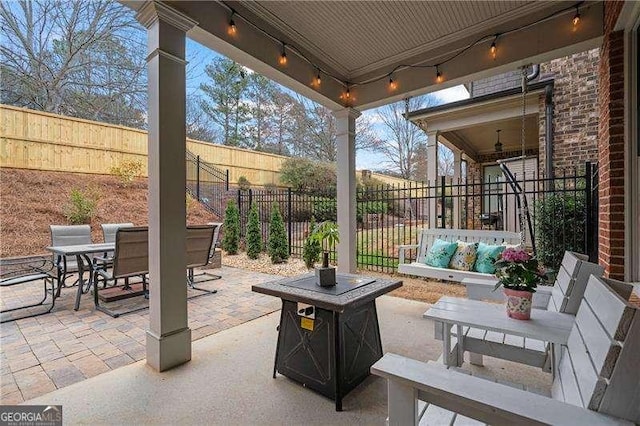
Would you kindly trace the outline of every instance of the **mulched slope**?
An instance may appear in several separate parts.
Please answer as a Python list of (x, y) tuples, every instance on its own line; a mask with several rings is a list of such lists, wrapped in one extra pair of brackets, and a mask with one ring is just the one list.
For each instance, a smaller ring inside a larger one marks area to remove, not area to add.
[[(131, 222), (137, 225), (144, 225), (148, 224), (147, 207), (147, 178), (140, 178), (126, 187), (115, 177), (111, 176), (1, 168), (0, 173), (0, 257), (46, 254), (45, 246), (50, 245), (49, 224), (68, 224), (63, 212), (69, 200), (69, 195), (72, 189), (90, 189), (98, 192), (99, 198), (96, 214), (91, 223), (93, 242), (102, 242), (101, 223)], [(188, 224), (201, 224), (220, 220), (194, 201), (188, 204)]]

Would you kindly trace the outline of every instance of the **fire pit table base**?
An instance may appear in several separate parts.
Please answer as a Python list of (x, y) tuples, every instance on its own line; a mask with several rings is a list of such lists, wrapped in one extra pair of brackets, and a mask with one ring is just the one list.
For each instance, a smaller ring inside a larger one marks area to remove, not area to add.
[(298, 315), (297, 303), (283, 300), (274, 372), (274, 378), (277, 372), (304, 385), (335, 401), (337, 411), (342, 411), (342, 398), (365, 379), (370, 373), (370, 367), (383, 356), (376, 308), (374, 300), (358, 307), (341, 313), (319, 308), (315, 309), (315, 317), (311, 326), (308, 320)]

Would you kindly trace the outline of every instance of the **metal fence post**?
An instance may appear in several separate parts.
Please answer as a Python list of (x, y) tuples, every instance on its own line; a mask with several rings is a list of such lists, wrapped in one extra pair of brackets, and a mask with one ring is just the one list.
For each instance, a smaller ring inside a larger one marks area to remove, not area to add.
[(446, 228), (445, 224), (446, 216), (446, 211), (445, 200), (446, 202), (445, 192), (446, 178), (443, 174), (443, 176), (441, 176), (441, 192), (440, 196), (441, 206), (441, 228)]
[(200, 200), (200, 155), (196, 156), (196, 197), (199, 202)]
[(229, 169), (226, 169), (226, 178), (225, 187), (226, 191), (229, 191)]
[(292, 253), (292, 197), (292, 191), (291, 187), (289, 187), (287, 193), (287, 207), (288, 229), (288, 237), (289, 255), (293, 254)]

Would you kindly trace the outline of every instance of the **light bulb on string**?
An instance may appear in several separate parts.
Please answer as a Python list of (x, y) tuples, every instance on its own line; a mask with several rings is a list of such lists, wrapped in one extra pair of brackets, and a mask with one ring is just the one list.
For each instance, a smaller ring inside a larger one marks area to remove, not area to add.
[(321, 75), (319, 70), (318, 69), (317, 75), (315, 81), (316, 85), (319, 86), (321, 85)]
[(498, 38), (497, 34), (496, 36), (492, 43), (490, 47), (490, 53), (493, 59), (495, 60), (497, 56), (497, 47), (496, 42)]
[(397, 89), (398, 85), (396, 81), (395, 82), (391, 76), (389, 79), (389, 88), (391, 91), (395, 91)]
[(235, 36), (237, 31), (236, 25), (233, 18), (235, 12), (232, 12), (229, 22), (228, 27), (228, 34), (232, 36)]
[(440, 72), (439, 67), (440, 66), (436, 65), (436, 82), (438, 83), (442, 83), (443, 79), (442, 73)]
[(282, 47), (281, 54), (278, 61), (281, 66), (285, 66), (287, 63), (287, 57), (285, 48), (286, 44), (282, 43)]
[(576, 12), (572, 20), (573, 25), (574, 29), (576, 29), (580, 23), (581, 17), (579, 9), (579, 6), (576, 6)]

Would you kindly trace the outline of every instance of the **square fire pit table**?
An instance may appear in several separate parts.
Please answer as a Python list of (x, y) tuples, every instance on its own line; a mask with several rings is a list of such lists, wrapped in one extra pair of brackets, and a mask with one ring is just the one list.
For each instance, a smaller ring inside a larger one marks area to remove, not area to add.
[(304, 385), (334, 400), (337, 412), (342, 410), (342, 398), (370, 374), (370, 367), (383, 356), (375, 301), (377, 297), (402, 286), (402, 281), (366, 277), (348, 274), (337, 274), (337, 285), (329, 288), (317, 286), (314, 274), (308, 274), (251, 286), (253, 291), (282, 298), (282, 307), (273, 375), (274, 379), (277, 372)]

